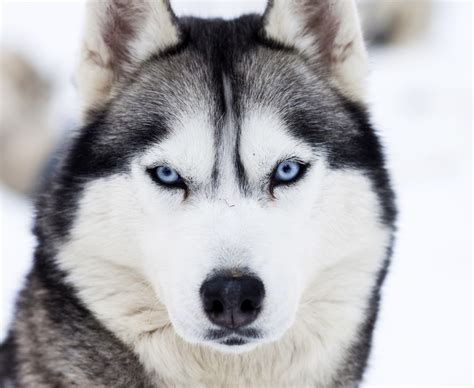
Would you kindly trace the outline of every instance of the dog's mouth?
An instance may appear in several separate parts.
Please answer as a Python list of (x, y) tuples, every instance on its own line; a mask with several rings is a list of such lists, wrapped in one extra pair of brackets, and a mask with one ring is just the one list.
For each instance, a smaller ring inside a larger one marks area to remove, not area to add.
[(239, 346), (246, 345), (262, 337), (259, 330), (254, 329), (250, 328), (244, 328), (242, 329), (212, 329), (208, 331), (205, 337), (206, 340), (215, 343), (226, 346), (238, 347)]
[(225, 338), (227, 339), (222, 340), (219, 342), (221, 345), (232, 346), (238, 346), (245, 345), (249, 342), (248, 339), (240, 337), (232, 336), (230, 337)]

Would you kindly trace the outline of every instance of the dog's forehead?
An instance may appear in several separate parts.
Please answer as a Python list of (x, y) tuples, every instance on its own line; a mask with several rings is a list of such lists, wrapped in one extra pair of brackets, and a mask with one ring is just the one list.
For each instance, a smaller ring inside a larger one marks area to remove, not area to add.
[[(309, 76), (306, 69), (298, 63), (284, 62), (268, 49), (256, 48), (242, 54), (226, 67), (217, 66), (210, 58), (191, 50), (169, 58), (159, 59), (144, 69), (140, 77), (127, 94), (127, 103), (123, 105), (123, 116), (135, 121), (151, 121), (155, 111), (160, 113), (158, 119), (165, 123), (166, 133), (161, 140), (151, 147), (156, 151), (148, 154), (146, 160), (150, 164), (157, 160), (166, 160), (192, 176), (205, 180), (212, 174), (223, 183), (223, 179), (238, 174), (240, 165), (250, 180), (256, 181), (268, 172), (280, 158), (295, 156), (309, 158), (311, 145), (291, 130), (287, 118), (293, 102), (302, 105), (297, 93), (301, 93)], [(128, 104), (132, 104), (139, 117), (127, 116)]]
[[(196, 26), (189, 21), (189, 36), (186, 44), (175, 51), (150, 58), (127, 84), (121, 86), (109, 110), (107, 128), (102, 137), (103, 142), (123, 150), (122, 156), (131, 155), (160, 145), (181, 154), (188, 165), (209, 165), (212, 158), (214, 165), (213, 176), (217, 177), (223, 165), (223, 154), (227, 159), (226, 166), (230, 169), (229, 160), (232, 160), (234, 172), (241, 173), (253, 163), (253, 167), (267, 170), (282, 156), (294, 156), (296, 147), (304, 153), (310, 147), (315, 148), (326, 141), (328, 133), (337, 134), (339, 128), (351, 126), (335, 93), (322, 74), (308, 66), (303, 58), (291, 50), (270, 47), (255, 39), (256, 26), (250, 27), (235, 20), (230, 22), (220, 21), (198, 21)], [(332, 122), (335, 117), (338, 121), (335, 127)], [(171, 164), (175, 158), (169, 154)], [(209, 159), (204, 163), (203, 154)], [(332, 125), (336, 129), (328, 132)]]
[[(327, 86), (323, 77), (318, 77), (314, 68), (310, 69), (303, 58), (291, 49), (270, 47), (257, 38), (261, 25), (260, 18), (245, 17), (230, 21), (188, 18), (181, 21), (186, 32), (185, 43), (173, 51), (150, 58), (133, 77), (133, 81), (123, 86), (122, 94), (124, 98), (118, 99), (119, 103), (114, 116), (120, 115), (131, 120), (149, 120), (147, 113), (157, 114), (166, 119), (185, 112), (207, 111), (217, 125), (224, 115), (228, 114), (230, 109), (240, 118), (257, 104), (270, 105), (277, 111), (287, 114), (295, 108), (304, 108), (304, 101), (319, 101), (322, 105), (329, 100), (332, 92)], [(231, 96), (232, 100), (231, 106), (226, 100), (226, 94)], [(228, 93), (224, 92), (226, 84)]]
[[(212, 56), (206, 57), (201, 53), (191, 50), (166, 58), (159, 58), (145, 65), (132, 83), (127, 84), (112, 108), (111, 118), (117, 121), (118, 126), (135, 128), (140, 125), (144, 128), (148, 128), (155, 122), (157, 131), (173, 132), (175, 123), (184, 118), (187, 123), (205, 118), (218, 141), (230, 131), (241, 131), (258, 110), (265, 112), (267, 116), (273, 111), (274, 120), (279, 120), (290, 127), (289, 117), (295, 113), (300, 117), (307, 107), (314, 112), (317, 107), (313, 102), (321, 100), (321, 106), (333, 96), (322, 85), (318, 88), (319, 79), (300, 62), (291, 56), (273, 51), (267, 48), (256, 48), (239, 56), (235, 56), (229, 66), (219, 66), (212, 62)], [(234, 121), (232, 127), (224, 124), (230, 117)], [(195, 125), (190, 125), (188, 130), (192, 131)], [(324, 112), (322, 106), (319, 111)]]

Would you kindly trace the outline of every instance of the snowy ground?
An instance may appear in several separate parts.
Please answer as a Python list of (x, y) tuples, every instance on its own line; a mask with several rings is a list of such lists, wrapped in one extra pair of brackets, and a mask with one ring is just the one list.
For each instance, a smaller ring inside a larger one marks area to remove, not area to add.
[[(399, 232), (392, 267), (384, 289), (384, 299), (366, 384), (454, 385), (471, 383), (472, 303), (471, 198), (472, 74), (471, 2), (467, 1), (437, 1), (435, 5), (434, 21), (427, 38), (408, 46), (372, 52), (372, 74), (370, 80), (370, 97), (374, 119), (386, 146), (397, 192), (400, 209)], [(21, 46), (47, 72), (56, 79), (61, 97), (58, 111), (62, 119), (73, 114), (74, 95), (69, 79), (74, 62), (82, 15), (82, 5), (78, 3), (9, 2), (3, 5), (2, 41)], [(1, 297), (0, 336), (4, 336), (11, 313), (13, 298), (30, 263), (34, 241), (29, 232), (31, 216), (31, 204), (0, 187)], [(211, 7), (204, 7), (195, 1), (174, 1), (177, 13), (190, 12), (195, 14), (231, 16), (241, 11), (263, 10), (263, 1), (248, 1), (214, 2)]]

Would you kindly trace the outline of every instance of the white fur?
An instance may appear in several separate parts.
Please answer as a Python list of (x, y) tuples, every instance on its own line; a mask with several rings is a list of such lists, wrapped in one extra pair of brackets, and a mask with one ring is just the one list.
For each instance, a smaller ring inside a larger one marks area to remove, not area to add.
[(133, 56), (140, 62), (153, 54), (170, 46), (177, 44), (179, 39), (179, 35), (175, 25), (173, 23), (169, 10), (163, 0), (146, 0), (146, 17), (140, 27), (139, 36), (130, 44), (133, 51)]
[(274, 0), (271, 8), (267, 15), (265, 30), (268, 36), (288, 46), (293, 46), (310, 55), (317, 55), (317, 49), (316, 36), (305, 33), (305, 25), (303, 22), (304, 15), (299, 13), (299, 6), (296, 1), (280, 0)]
[[(331, 57), (331, 72), (333, 80), (340, 90), (354, 100), (365, 101), (365, 80), (367, 72), (367, 55), (363, 40), (360, 24), (354, 0), (337, 0), (333, 1), (325, 0), (275, 0), (267, 15), (265, 30), (267, 35), (271, 38), (286, 45), (295, 47), (308, 57), (316, 59), (325, 56)], [(322, 35), (328, 32), (313, 25), (308, 25), (307, 20), (308, 15), (324, 3), (328, 3), (329, 14), (324, 15), (325, 18), (332, 18), (332, 24), (338, 27), (333, 44), (330, 48), (324, 48), (318, 43), (325, 39)], [(331, 52), (320, 52), (327, 49)]]
[[(243, 164), (253, 183), (270, 171), (281, 156), (290, 155), (312, 162), (312, 167), (305, 178), (293, 187), (276, 189), (274, 201), (263, 193), (247, 199), (235, 187), (231, 198), (227, 187), (215, 197), (209, 199), (205, 191), (184, 201), (182, 191), (172, 192), (159, 188), (145, 172), (145, 168), (165, 160), (202, 188), (209, 183), (215, 154), (212, 128), (205, 117), (187, 116), (177, 121), (173, 132), (165, 140), (133, 160), (131, 173), (114, 175), (94, 181), (87, 187), (80, 202), (79, 211), (69, 242), (62, 248), (58, 260), (88, 306), (103, 323), (134, 350), (158, 386), (207, 386), (252, 385), (323, 386), (328, 383), (364, 319), (369, 297), (388, 245), (389, 231), (379, 223), (379, 203), (368, 179), (359, 172), (350, 170), (334, 171), (328, 168), (324, 155), (317, 155), (290, 135), (274, 111), (257, 110), (246, 113), (242, 128), (240, 150)], [(262, 314), (252, 326), (261, 330), (264, 337), (243, 347), (229, 348), (204, 340), (204, 332), (212, 326), (204, 314), (199, 297), (199, 287), (213, 269), (246, 266), (262, 278), (266, 291)]]

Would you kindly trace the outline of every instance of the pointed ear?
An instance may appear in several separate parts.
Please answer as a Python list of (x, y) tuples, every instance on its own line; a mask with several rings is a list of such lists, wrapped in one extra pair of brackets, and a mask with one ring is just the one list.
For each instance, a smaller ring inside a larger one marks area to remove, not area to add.
[(86, 22), (78, 67), (76, 75), (76, 80), (82, 107), (84, 113), (101, 106), (113, 96), (114, 86), (125, 79), (152, 55), (178, 44), (180, 39), (176, 18), (171, 9), (168, 0), (89, 0), (87, 5)]
[(364, 83), (367, 70), (367, 57), (362, 35), (358, 16), (354, 0), (270, 0), (264, 15), (264, 30), (266, 37), (282, 44), (296, 48), (315, 65), (325, 66), (332, 80), (344, 94), (354, 100), (364, 101)]

